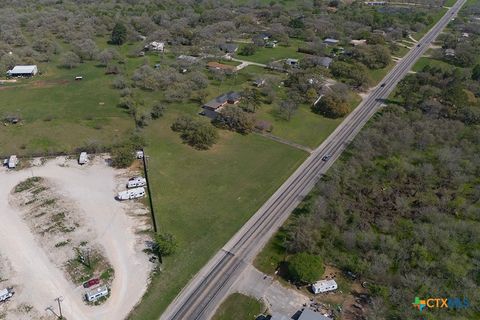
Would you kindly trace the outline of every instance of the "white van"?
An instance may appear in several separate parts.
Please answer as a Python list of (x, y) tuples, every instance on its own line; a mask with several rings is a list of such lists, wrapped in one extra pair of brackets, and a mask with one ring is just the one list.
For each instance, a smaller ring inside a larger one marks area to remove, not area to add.
[(120, 200), (127, 200), (139, 198), (145, 196), (145, 188), (141, 187), (137, 187), (139, 188), (135, 188), (123, 191), (119, 193), (118, 192), (117, 199)]
[(127, 187), (128, 188), (142, 187), (146, 185), (146, 179), (142, 177), (133, 177), (128, 180)]
[(88, 156), (86, 152), (81, 152), (78, 160), (78, 163), (81, 165), (88, 163), (89, 159), (88, 161)]

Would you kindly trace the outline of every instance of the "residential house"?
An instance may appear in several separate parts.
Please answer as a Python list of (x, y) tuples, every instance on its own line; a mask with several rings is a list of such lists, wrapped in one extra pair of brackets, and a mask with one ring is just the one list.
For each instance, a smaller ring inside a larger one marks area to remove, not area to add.
[(237, 70), (237, 68), (235, 66), (223, 64), (213, 61), (207, 63), (207, 68), (211, 70), (219, 70), (227, 72), (236, 72)]
[(329, 57), (319, 57), (318, 61), (318, 65), (319, 65), (327, 69), (328, 69), (333, 61), (333, 59)]
[(275, 41), (268, 41), (267, 43), (266, 41), (265, 47), (268, 48), (275, 48), (277, 46), (277, 42)]
[(236, 92), (230, 91), (215, 98), (209, 101), (202, 106), (203, 110), (201, 114), (213, 119), (217, 117), (219, 112), (228, 104), (236, 104), (240, 102), (241, 98), (240, 93)]
[(449, 49), (445, 49), (444, 53), (446, 57), (455, 57), (455, 50), (450, 48)]
[(463, 34), (462, 32), (462, 37), (467, 38), (469, 38), (469, 33), (464, 32)]
[(328, 38), (324, 39), (323, 43), (327, 45), (337, 45), (339, 42), (339, 40), (332, 38)]
[(262, 79), (257, 79), (253, 81), (253, 85), (256, 87), (262, 87), (265, 83), (266, 82), (265, 79), (261, 78)]
[(299, 60), (297, 59), (289, 58), (285, 60), (285, 63), (290, 66), (295, 67), (299, 66)]
[(36, 65), (18, 65), (20, 66), (16, 66), (12, 69), (7, 71), (7, 76), (12, 77), (30, 77), (35, 75), (38, 73), (38, 69)]
[(367, 1), (363, 3), (367, 4), (365, 5), (376, 6), (382, 6), (386, 5), (386, 1)]
[(164, 51), (164, 42), (160, 42), (154, 41), (144, 46), (144, 50), (149, 51), (165, 52)]
[(193, 64), (197, 62), (198, 62), (199, 58), (194, 56), (186, 55), (181, 55), (177, 57), (177, 59), (188, 63)]
[(350, 43), (351, 44), (354, 46), (358, 46), (365, 45), (367, 44), (367, 40), (365, 39), (360, 39), (356, 40), (351, 40)]
[(331, 318), (325, 316), (320, 313), (312, 311), (313, 310), (308, 309), (304, 309), (301, 314), (298, 320), (331, 320)]
[(238, 49), (238, 45), (233, 43), (222, 43), (224, 44), (220, 44), (219, 47), (220, 50), (227, 54), (234, 54)]

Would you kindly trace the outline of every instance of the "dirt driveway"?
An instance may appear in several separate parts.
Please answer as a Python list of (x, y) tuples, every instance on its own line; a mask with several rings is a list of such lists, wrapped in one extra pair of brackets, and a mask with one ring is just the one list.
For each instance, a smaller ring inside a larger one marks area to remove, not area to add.
[[(17, 171), (8, 171), (4, 168), (0, 168), (0, 254), (11, 264), (13, 271), (8, 283), (14, 286), (16, 294), (10, 302), (32, 306), (41, 317), (32, 317), (31, 313), (28, 319), (40, 319), (49, 314), (44, 310), (48, 306), (55, 305), (54, 298), (61, 296), (65, 299), (62, 304), (64, 315), (70, 320), (99, 319), (124, 319), (141, 298), (147, 287), (149, 276), (152, 266), (143, 250), (145, 238), (137, 234), (148, 226), (148, 213), (139, 203), (130, 202), (120, 203), (115, 200), (114, 196), (118, 190), (123, 189), (128, 176), (126, 171), (116, 170), (107, 166), (104, 159), (98, 157), (87, 166), (78, 166), (76, 161), (59, 158), (40, 165)], [(59, 191), (74, 202), (81, 212), (84, 218), (95, 231), (96, 239), (89, 240), (104, 247), (107, 258), (115, 271), (115, 278), (111, 287), (111, 297), (101, 306), (87, 306), (82, 300), (83, 288), (74, 286), (65, 275), (48, 257), (17, 210), (9, 202), (9, 195), (18, 183), (32, 176), (39, 176), (50, 180), (60, 187)], [(18, 316), (7, 314), (7, 319), (24, 319), (26, 315)]]

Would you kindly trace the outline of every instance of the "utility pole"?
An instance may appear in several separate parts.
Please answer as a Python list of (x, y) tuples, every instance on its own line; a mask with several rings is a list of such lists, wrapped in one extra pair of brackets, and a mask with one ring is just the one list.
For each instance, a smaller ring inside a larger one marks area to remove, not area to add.
[(58, 297), (54, 300), (56, 300), (58, 304), (59, 310), (60, 316), (59, 314), (59, 319), (63, 319), (62, 311), (61, 306), (61, 302), (63, 301), (63, 297), (61, 296), (59, 297)]

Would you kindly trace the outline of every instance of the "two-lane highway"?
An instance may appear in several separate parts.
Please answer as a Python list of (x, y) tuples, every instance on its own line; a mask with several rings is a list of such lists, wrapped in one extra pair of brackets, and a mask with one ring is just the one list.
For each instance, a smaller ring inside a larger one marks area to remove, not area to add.
[[(418, 43), (389, 73), (383, 80), (364, 100), (309, 157), (287, 180), (226, 245), (209, 262), (190, 282), (182, 291), (162, 315), (161, 320), (192, 320), (209, 319), (214, 311), (222, 301), (245, 267), (258, 253), (273, 234), (284, 222), (292, 211), (312, 189), (322, 174), (324, 174), (370, 118), (381, 106), (383, 100), (387, 98), (400, 80), (404, 77), (414, 64), (425, 52), (430, 44), (446, 26), (450, 20), (454, 17), (467, 0), (459, 0)], [(327, 161), (322, 161), (323, 155), (332, 155)]]

